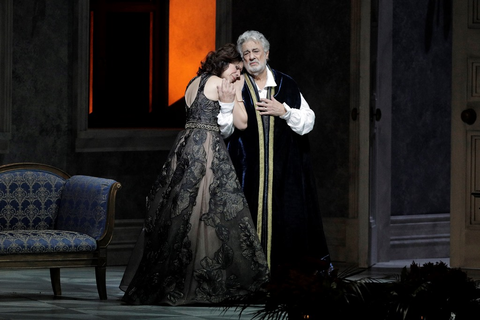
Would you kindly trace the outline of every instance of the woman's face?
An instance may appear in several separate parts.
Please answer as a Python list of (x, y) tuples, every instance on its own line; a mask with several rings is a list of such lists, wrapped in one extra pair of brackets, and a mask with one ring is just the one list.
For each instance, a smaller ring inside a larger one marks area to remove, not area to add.
[(232, 83), (240, 79), (241, 70), (243, 69), (243, 62), (236, 62), (234, 63), (230, 63), (225, 71), (221, 74), (221, 78), (223, 78), (227, 80), (231, 83)]

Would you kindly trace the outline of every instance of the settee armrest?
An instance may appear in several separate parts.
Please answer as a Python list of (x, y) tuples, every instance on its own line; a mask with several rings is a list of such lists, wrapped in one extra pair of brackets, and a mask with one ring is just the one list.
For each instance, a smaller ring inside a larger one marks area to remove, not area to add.
[(122, 185), (114, 180), (89, 176), (78, 175), (74, 175), (67, 180), (61, 195), (59, 209), (54, 228), (58, 230), (63, 230), (74, 231), (86, 234), (97, 240), (100, 246), (107, 246), (112, 238), (115, 214), (115, 203), (116, 193)]

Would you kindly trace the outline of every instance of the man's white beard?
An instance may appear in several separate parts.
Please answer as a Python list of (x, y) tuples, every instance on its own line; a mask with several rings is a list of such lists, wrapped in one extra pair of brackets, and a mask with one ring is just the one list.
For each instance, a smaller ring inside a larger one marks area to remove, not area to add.
[(249, 73), (256, 76), (262, 73), (266, 66), (261, 64), (257, 65), (259, 66), (251, 67), (253, 66), (246, 67), (246, 69), (248, 72)]

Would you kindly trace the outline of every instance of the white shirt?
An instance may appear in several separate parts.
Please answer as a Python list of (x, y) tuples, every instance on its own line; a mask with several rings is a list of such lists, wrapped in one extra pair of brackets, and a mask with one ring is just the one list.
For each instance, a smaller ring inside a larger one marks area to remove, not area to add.
[[(299, 109), (289, 107), (285, 102), (283, 104), (287, 112), (279, 118), (286, 120), (288, 126), (297, 134), (302, 135), (309, 133), (313, 129), (315, 121), (315, 114), (308, 104), (300, 92), (301, 104)], [(231, 112), (220, 112), (217, 118), (221, 134), (225, 139), (232, 134), (234, 130), (233, 121), (233, 116)], [(260, 98), (266, 98), (267, 94), (267, 87), (277, 87), (273, 74), (270, 69), (267, 68), (267, 79), (265, 87), (261, 90), (257, 87)], [(227, 104), (220, 102), (220, 106), (226, 106)]]

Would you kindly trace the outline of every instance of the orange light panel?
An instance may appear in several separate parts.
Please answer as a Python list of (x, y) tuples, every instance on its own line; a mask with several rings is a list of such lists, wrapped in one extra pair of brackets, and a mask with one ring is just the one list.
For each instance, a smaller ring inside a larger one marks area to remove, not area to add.
[(185, 89), (188, 83), (196, 74), (201, 62), (209, 51), (215, 50), (216, 14), (215, 0), (170, 0), (169, 47), (169, 88), (168, 92), (169, 98), (169, 106), (176, 102), (184, 96)]

